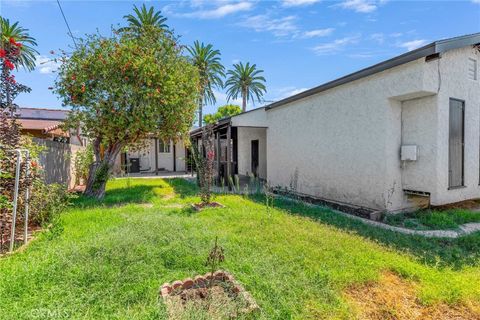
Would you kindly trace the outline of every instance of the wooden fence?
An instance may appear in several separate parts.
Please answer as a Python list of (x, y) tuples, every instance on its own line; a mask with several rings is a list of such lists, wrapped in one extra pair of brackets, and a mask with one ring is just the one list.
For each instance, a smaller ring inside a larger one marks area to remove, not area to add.
[(39, 161), (43, 169), (44, 179), (47, 184), (53, 183), (57, 183), (65, 185), (69, 188), (73, 188), (75, 181), (74, 162), (75, 154), (79, 151), (85, 149), (82, 146), (74, 145), (53, 141), (34, 138), (34, 142), (39, 145), (44, 146), (45, 150), (40, 154)]

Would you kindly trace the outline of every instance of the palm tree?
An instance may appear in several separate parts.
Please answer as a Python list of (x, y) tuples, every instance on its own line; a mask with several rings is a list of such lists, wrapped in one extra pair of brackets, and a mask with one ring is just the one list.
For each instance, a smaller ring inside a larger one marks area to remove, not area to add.
[(147, 26), (153, 26), (162, 29), (167, 30), (169, 26), (165, 23), (168, 19), (162, 15), (160, 11), (155, 11), (153, 6), (147, 9), (144, 3), (140, 9), (135, 5), (133, 10), (135, 14), (129, 14), (124, 16), (130, 26), (122, 28), (121, 27), (120, 31), (125, 31), (135, 29), (140, 29)]
[(227, 91), (227, 100), (236, 99), (240, 96), (242, 97), (242, 111), (246, 112), (246, 105), (248, 101), (254, 102), (256, 97), (256, 99), (259, 103), (266, 92), (265, 82), (266, 82), (265, 78), (262, 76), (263, 70), (257, 69), (256, 64), (250, 65), (249, 61), (245, 65), (241, 62), (233, 65), (234, 69), (227, 72), (228, 79), (225, 84)]
[(17, 60), (12, 61), (18, 69), (20, 66), (29, 71), (31, 71), (35, 68), (36, 64), (35, 63), (36, 57), (39, 53), (33, 47), (37, 45), (35, 39), (29, 35), (28, 30), (20, 26), (18, 21), (11, 25), (9, 20), (0, 16), (1, 37), (1, 48), (7, 48), (10, 44), (10, 39), (13, 39), (16, 43), (20, 43), (22, 46), (18, 49), (20, 49), (20, 53)]
[(214, 50), (211, 44), (206, 45), (202, 42), (195, 41), (193, 46), (186, 47), (191, 56), (193, 65), (197, 67), (200, 77), (200, 92), (201, 92), (199, 100), (199, 126), (202, 126), (202, 111), (204, 103), (209, 103), (214, 104), (216, 101), (215, 96), (213, 92), (213, 88), (223, 88), (223, 83), (222, 78), (225, 77), (224, 67), (221, 63), (220, 58), (221, 55), (219, 50)]

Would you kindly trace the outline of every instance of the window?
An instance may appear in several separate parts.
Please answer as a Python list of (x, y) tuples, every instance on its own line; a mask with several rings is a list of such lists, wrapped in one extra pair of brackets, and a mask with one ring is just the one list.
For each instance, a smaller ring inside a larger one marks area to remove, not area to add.
[(470, 58), (468, 60), (468, 78), (472, 80), (477, 80), (478, 78), (478, 71), (477, 60)]
[(450, 98), (449, 117), (449, 188), (450, 189), (464, 186), (464, 127), (465, 101)]
[(159, 140), (159, 153), (170, 153), (170, 142), (165, 143), (163, 140)]

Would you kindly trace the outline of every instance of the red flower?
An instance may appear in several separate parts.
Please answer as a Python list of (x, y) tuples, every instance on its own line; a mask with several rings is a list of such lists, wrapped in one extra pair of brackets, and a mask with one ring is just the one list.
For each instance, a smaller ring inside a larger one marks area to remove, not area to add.
[(4, 58), (6, 55), (6, 51), (4, 49), (0, 49), (0, 58)]
[(214, 151), (211, 150), (207, 152), (207, 156), (208, 160), (213, 160), (215, 156), (215, 155)]
[(13, 70), (15, 66), (14, 65), (10, 60), (6, 59), (5, 58), (4, 64), (5, 62), (5, 66), (11, 70)]
[(76, 80), (76, 75), (72, 75), (71, 79), (74, 80)]
[(15, 43), (14, 45), (19, 48), (21, 48), (23, 46), (22, 43)]
[(31, 166), (34, 168), (36, 168), (38, 165), (36, 161), (31, 161)]
[(85, 84), (82, 84), (81, 91), (84, 92), (85, 92)]
[(15, 45), (16, 43), (15, 39), (12, 37), (10, 37), (9, 40), (10, 43)]

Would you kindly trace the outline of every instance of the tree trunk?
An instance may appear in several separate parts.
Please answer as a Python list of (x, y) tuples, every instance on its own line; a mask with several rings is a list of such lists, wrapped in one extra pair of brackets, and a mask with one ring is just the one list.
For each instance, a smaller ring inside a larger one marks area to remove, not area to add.
[(242, 112), (246, 112), (246, 92), (244, 91), (242, 91)]
[(123, 147), (120, 143), (116, 143), (107, 147), (102, 158), (100, 152), (100, 139), (98, 138), (93, 142), (93, 147), (95, 155), (96, 160), (90, 167), (88, 178), (84, 195), (95, 198), (100, 199), (104, 198), (106, 184), (108, 180), (112, 170), (117, 157)]
[(203, 100), (201, 97), (199, 100), (199, 127), (202, 127), (203, 125)]

